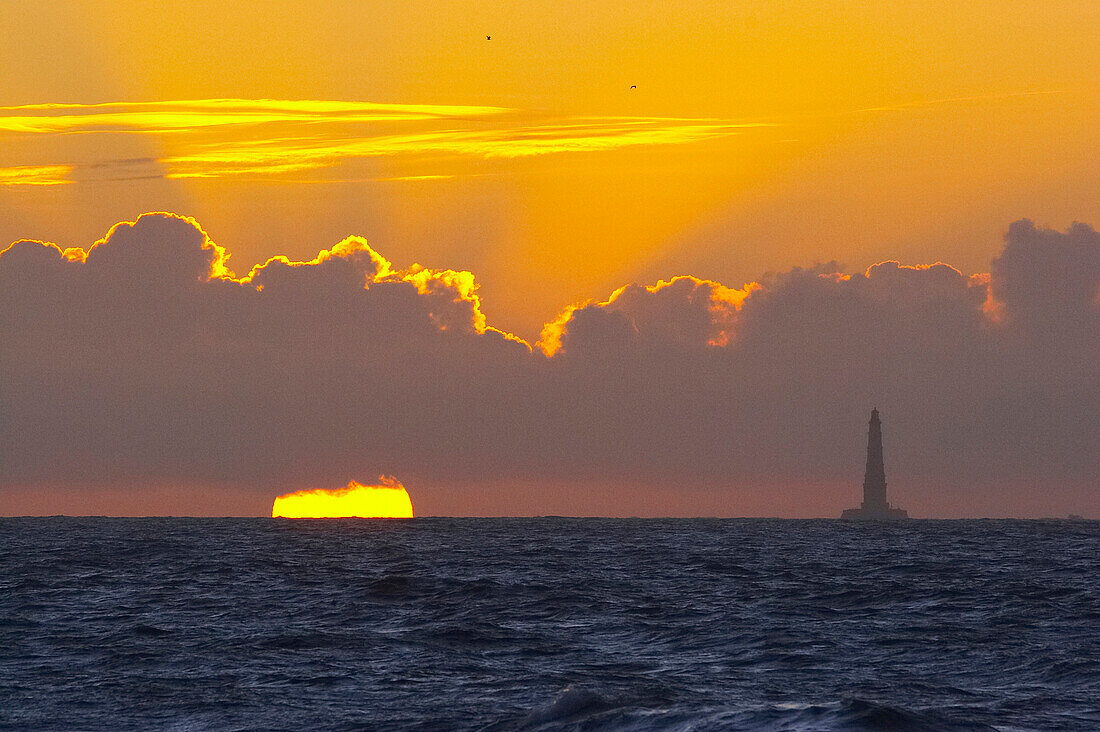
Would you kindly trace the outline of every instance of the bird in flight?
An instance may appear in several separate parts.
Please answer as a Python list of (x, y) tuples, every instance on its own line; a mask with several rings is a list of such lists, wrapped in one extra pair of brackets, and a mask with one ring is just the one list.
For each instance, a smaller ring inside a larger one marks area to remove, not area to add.
[(631, 85), (630, 89), (635, 89), (638, 87), (635, 85)]
[(486, 38), (486, 40), (491, 40), (491, 36), (487, 35)]

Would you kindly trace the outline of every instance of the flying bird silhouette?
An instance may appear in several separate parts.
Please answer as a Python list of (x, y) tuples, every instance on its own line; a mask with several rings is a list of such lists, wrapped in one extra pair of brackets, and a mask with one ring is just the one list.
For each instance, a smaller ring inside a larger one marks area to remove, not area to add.
[(635, 85), (631, 85), (630, 89), (635, 89), (638, 87)]
[(487, 35), (486, 38), (487, 40), (491, 40), (491, 36)]

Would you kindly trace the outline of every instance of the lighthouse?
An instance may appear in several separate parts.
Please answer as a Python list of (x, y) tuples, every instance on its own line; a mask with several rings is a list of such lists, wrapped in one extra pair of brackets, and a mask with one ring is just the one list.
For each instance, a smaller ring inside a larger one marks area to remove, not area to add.
[(886, 490), (887, 486), (884, 469), (881, 422), (877, 408), (872, 408), (869, 424), (865, 475), (863, 485), (863, 501), (860, 508), (845, 510), (841, 518), (871, 520), (898, 519), (909, 518), (905, 510), (891, 507), (886, 498)]

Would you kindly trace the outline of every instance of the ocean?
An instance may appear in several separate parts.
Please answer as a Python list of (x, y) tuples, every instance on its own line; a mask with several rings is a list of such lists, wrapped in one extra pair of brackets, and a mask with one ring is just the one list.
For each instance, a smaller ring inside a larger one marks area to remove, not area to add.
[(513, 730), (758, 730), (937, 729), (1100, 730), (1100, 522), (987, 520), (865, 523), (822, 520), (464, 519), (429, 518), (406, 520), (0, 518), (0, 727), (4, 730)]

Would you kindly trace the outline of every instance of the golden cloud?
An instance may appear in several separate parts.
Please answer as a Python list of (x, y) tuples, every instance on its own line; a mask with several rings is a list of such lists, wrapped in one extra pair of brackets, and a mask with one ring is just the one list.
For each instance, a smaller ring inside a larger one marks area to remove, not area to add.
[(658, 298), (666, 295), (700, 306), (703, 318), (707, 324), (706, 345), (714, 347), (727, 346), (731, 338), (735, 315), (752, 292), (760, 288), (759, 283), (751, 282), (738, 289), (727, 287), (717, 282), (688, 275), (681, 275), (649, 285), (629, 285), (618, 288), (604, 301), (592, 300), (567, 307), (559, 316), (545, 325), (536, 344), (546, 356), (551, 357), (561, 350), (565, 333), (579, 310), (591, 308), (632, 313), (631, 320), (633, 328), (638, 331), (637, 306), (640, 300), (651, 300), (655, 294)]
[(67, 165), (40, 165), (38, 166), (24, 166), (0, 167), (0, 186), (49, 186), (67, 184), (73, 182), (68, 177), (74, 167)]
[(324, 122), (367, 123), (477, 117), (508, 112), (507, 108), (480, 106), (388, 104), (346, 101), (244, 99), (226, 98), (133, 103), (119, 102), (96, 104), (46, 104), (0, 107), (0, 131), (22, 133), (99, 132), (105, 131), (158, 132), (186, 132), (201, 128), (278, 123), (320, 123)]
[[(678, 145), (731, 136), (751, 128), (770, 127), (771, 123), (727, 120), (654, 117), (578, 117), (531, 114), (508, 108), (484, 106), (387, 104), (318, 100), (210, 99), (135, 103), (47, 104), (0, 107), (0, 132), (28, 135), (75, 133), (163, 134), (171, 152), (156, 161), (167, 178), (214, 178), (238, 175), (277, 175), (330, 167), (355, 159), (432, 154), (487, 158), (518, 158), (552, 154), (605, 151), (637, 146)], [(6, 177), (28, 183), (34, 180), (62, 183), (73, 166), (49, 165), (23, 169), (8, 168)], [(85, 167), (91, 177), (109, 175), (110, 165), (93, 164)], [(439, 175), (395, 176), (386, 180), (428, 180), (446, 177)]]

